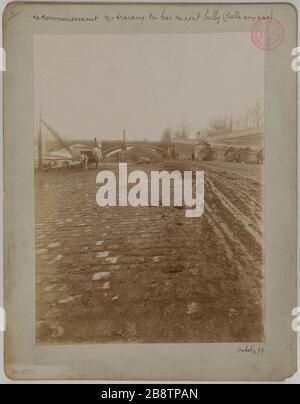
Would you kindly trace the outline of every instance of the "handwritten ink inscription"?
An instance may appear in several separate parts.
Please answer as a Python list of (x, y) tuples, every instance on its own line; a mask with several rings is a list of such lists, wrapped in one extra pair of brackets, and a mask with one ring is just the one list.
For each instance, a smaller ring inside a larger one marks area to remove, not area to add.
[(197, 24), (197, 23), (205, 25), (210, 24), (215, 24), (215, 25), (239, 22), (253, 23), (259, 20), (272, 20), (272, 13), (265, 15), (255, 15), (243, 14), (239, 9), (206, 9), (202, 11), (194, 11), (190, 13), (168, 10), (163, 7), (160, 11), (143, 13), (132, 13), (122, 12), (117, 9), (113, 12), (109, 12), (87, 16), (75, 15), (77, 16), (67, 15), (49, 15), (37, 13), (33, 15), (33, 20), (41, 22), (52, 22), (79, 23), (85, 22), (96, 23), (103, 22), (107, 24), (121, 23), (128, 24), (138, 24), (142, 25), (148, 22), (166, 24), (173, 22), (187, 24), (192, 23)]
[(237, 352), (240, 354), (250, 354), (255, 355), (259, 357), (263, 357), (265, 352), (263, 347), (256, 347), (253, 345), (242, 345), (238, 347)]

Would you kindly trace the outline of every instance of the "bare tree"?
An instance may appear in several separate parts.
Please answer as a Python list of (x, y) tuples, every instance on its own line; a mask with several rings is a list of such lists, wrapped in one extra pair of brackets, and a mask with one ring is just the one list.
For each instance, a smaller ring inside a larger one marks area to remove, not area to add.
[(242, 118), (239, 114), (237, 117), (236, 115), (233, 119), (232, 125), (233, 125), (232, 129), (238, 129), (242, 128), (243, 124), (242, 123)]
[(175, 133), (175, 139), (178, 140), (185, 140), (189, 139), (191, 131), (191, 129), (189, 125), (186, 121), (182, 121), (181, 125)]
[(208, 125), (206, 132), (210, 135), (222, 135), (230, 133), (236, 129), (256, 129), (262, 127), (264, 123), (264, 112), (263, 105), (257, 100), (253, 105), (249, 106), (243, 113), (239, 114), (234, 114), (231, 112), (229, 116), (227, 114), (218, 116), (211, 119)]
[(166, 128), (163, 132), (163, 133), (161, 137), (162, 142), (167, 144), (172, 142), (172, 132), (170, 128)]
[(248, 108), (249, 113), (252, 120), (252, 125), (254, 128), (258, 128), (262, 125), (263, 117), (263, 108), (260, 102), (258, 101), (256, 101), (254, 105), (250, 108)]
[(263, 125), (263, 117), (264, 113), (263, 112), (263, 108), (262, 104), (258, 101), (256, 101), (252, 106), (248, 107), (243, 118), (243, 127), (246, 128), (253, 128), (257, 129)]
[(233, 115), (231, 111), (230, 113), (229, 119), (228, 121), (227, 130), (228, 132), (232, 132), (233, 131), (234, 121)]
[(209, 122), (209, 130), (211, 134), (220, 135), (224, 135), (222, 134), (226, 133), (226, 122), (227, 118), (226, 116), (222, 118), (220, 117), (213, 119)]

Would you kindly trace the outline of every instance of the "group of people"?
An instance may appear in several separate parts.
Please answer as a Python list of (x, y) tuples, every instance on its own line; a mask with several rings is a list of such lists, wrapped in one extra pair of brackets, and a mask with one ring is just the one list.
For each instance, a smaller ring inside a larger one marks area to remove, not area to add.
[(89, 159), (89, 154), (91, 154), (92, 161), (93, 160), (96, 164), (96, 168), (98, 168), (98, 165), (99, 163), (102, 159), (102, 143), (98, 144), (96, 137), (94, 141), (94, 146), (91, 153), (90, 153), (86, 151), (81, 151), (81, 161), (82, 171), (88, 171), (88, 165), (90, 158)]

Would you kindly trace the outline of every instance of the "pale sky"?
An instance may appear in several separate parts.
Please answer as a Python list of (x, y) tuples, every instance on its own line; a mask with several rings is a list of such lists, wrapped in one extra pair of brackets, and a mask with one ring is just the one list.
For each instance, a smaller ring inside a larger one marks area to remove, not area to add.
[(200, 34), (78, 35), (38, 35), (34, 37), (34, 63), (36, 116), (38, 113), (38, 104), (42, 105), (42, 117), (56, 130), (68, 138), (77, 138), (120, 139), (125, 128), (128, 139), (159, 139), (164, 129), (170, 127), (176, 129), (184, 119), (194, 131), (207, 126), (209, 120), (220, 113), (238, 113), (257, 100), (264, 102), (264, 53), (258, 50), (251, 41), (249, 33), (227, 33), (225, 34)]

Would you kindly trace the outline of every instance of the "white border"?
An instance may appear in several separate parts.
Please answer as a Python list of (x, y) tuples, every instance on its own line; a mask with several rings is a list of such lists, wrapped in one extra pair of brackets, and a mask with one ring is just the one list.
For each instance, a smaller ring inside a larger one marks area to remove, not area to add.
[[(0, 332), (0, 384), (74, 384), (82, 383), (87, 384), (110, 384), (109, 381), (49, 381), (13, 381), (7, 378), (4, 372), (3, 332)], [(3, 76), (0, 71), (0, 88), (1, 93), (0, 100), (0, 173), (0, 193), (3, 195)], [(0, 307), (3, 307), (3, 251), (3, 196), (0, 200), (0, 254), (1, 258), (0, 265)], [(293, 4), (298, 10), (298, 42), (300, 45), (300, 0), (283, 1), (273, 0), (264, 0), (263, 3), (286, 3)], [(285, 381), (284, 384), (300, 384), (300, 348), (298, 351), (298, 372), (292, 378)], [(11, 1), (4, 0), (0, 0), (1, 19), (0, 42), (2, 47), (2, 14), (5, 7)], [(298, 239), (298, 305), (300, 308), (300, 273), (299, 269), (300, 249), (300, 242)], [(206, 0), (202, 3), (227, 3), (231, 2), (227, 0)], [(256, 0), (241, 0), (239, 1), (233, 1), (235, 3), (260, 3)], [(181, 3), (185, 1), (177, 0), (153, 1), (155, 2), (170, 3)], [(136, 3), (137, 1), (124, 0), (112, 1), (110, 3)], [(72, 2), (84, 3), (84, 0), (64, 0), (65, 3)], [(300, 155), (300, 140), (298, 131), (298, 155)], [(250, 382), (247, 384), (275, 384), (273, 383), (268, 383)], [(298, 122), (300, 121), (299, 98), (298, 99)], [(224, 382), (224, 384), (245, 384), (238, 382)], [(300, 218), (298, 214), (298, 235), (300, 230)], [(188, 0), (189, 3), (201, 3), (201, 1)], [(298, 212), (300, 212), (300, 199), (298, 194)], [(300, 175), (298, 175), (298, 192), (300, 188)], [(300, 347), (300, 333), (298, 333), (298, 347)], [(125, 384), (138, 383), (139, 382), (129, 381), (131, 382), (121, 382)], [(300, 164), (298, 159), (298, 174), (300, 174)], [(148, 0), (139, 0), (140, 3), (150, 2)], [(298, 79), (298, 95), (300, 87), (300, 82)], [(205, 382), (205, 384), (214, 384), (214, 382)], [(108, 1), (95, 1), (97, 3), (106, 2)], [(39, 2), (47, 2), (47, 0), (39, 0)], [(172, 382), (173, 385), (181, 382)], [(52, 2), (57, 2), (60, 0), (52, 0)], [(149, 382), (152, 383), (163, 383), (161, 382)], [(117, 383), (117, 381), (113, 381), (110, 383)], [(203, 384), (200, 382), (194, 382), (198, 384)], [(86, 1), (90, 4), (93, 1)], [(140, 382), (145, 384), (148, 382)]]

